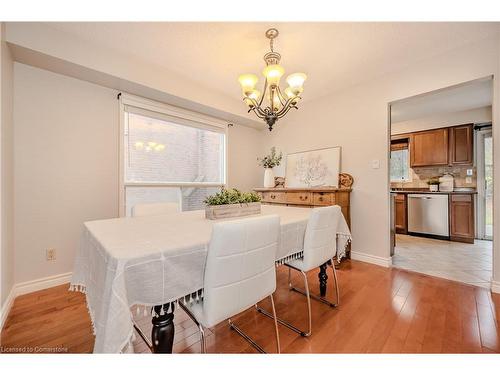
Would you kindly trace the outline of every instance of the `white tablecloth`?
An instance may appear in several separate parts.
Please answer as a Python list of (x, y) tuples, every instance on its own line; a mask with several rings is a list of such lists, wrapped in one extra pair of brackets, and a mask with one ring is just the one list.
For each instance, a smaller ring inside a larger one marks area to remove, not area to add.
[[(171, 302), (202, 289), (206, 253), (214, 221), (205, 219), (203, 211), (191, 211), (168, 215), (102, 220), (85, 223), (80, 246), (77, 254), (70, 289), (86, 293), (87, 304), (96, 338), (94, 349), (94, 353), (118, 353), (128, 346), (133, 335), (133, 325), (130, 307), (134, 305), (151, 306), (160, 305)], [(281, 220), (281, 235), (277, 261), (300, 256), (306, 227), (311, 209), (279, 206), (263, 205), (261, 215), (278, 214)], [(337, 255), (341, 259), (345, 254), (345, 249), (350, 239), (350, 233), (343, 215), (338, 226)]]

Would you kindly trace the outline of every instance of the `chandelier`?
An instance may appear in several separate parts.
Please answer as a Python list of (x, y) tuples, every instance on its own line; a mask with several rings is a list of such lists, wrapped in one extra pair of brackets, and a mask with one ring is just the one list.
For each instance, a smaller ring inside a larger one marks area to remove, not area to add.
[[(265, 121), (271, 131), (277, 120), (285, 116), (291, 108), (298, 109), (297, 105), (301, 97), (300, 95), (303, 90), (303, 84), (307, 77), (305, 73), (294, 73), (289, 75), (286, 79), (288, 86), (284, 91), (284, 96), (279, 85), (281, 78), (285, 72), (283, 67), (279, 65), (281, 57), (279, 53), (275, 52), (273, 48), (274, 40), (278, 37), (279, 33), (277, 29), (271, 28), (264, 33), (270, 41), (270, 51), (264, 55), (264, 59), (266, 66), (262, 72), (265, 78), (264, 88), (262, 93), (255, 88), (259, 78), (253, 74), (244, 74), (240, 76), (238, 80), (242, 88), (244, 98), (243, 99), (249, 108), (248, 112), (253, 111), (257, 116)], [(263, 103), (265, 98), (268, 104)]]

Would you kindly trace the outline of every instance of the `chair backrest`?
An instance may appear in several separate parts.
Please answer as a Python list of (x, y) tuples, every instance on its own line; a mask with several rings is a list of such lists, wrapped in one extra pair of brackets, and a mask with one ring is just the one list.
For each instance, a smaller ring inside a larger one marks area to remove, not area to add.
[(243, 311), (260, 301), (274, 292), (276, 288), (276, 278), (275, 263), (280, 231), (280, 220), (278, 215), (270, 215), (217, 223), (214, 225), (207, 256), (204, 279), (204, 293), (203, 312), (206, 325), (210, 327)]
[(341, 213), (341, 209), (339, 205), (316, 208), (312, 210), (307, 226), (304, 239), (304, 248), (303, 264), (305, 269), (309, 270), (317, 267), (334, 257), (336, 250), (336, 238), (337, 226)]
[(147, 216), (160, 215), (180, 212), (180, 208), (178, 203), (172, 202), (165, 203), (152, 203), (138, 204), (132, 207), (132, 217)]

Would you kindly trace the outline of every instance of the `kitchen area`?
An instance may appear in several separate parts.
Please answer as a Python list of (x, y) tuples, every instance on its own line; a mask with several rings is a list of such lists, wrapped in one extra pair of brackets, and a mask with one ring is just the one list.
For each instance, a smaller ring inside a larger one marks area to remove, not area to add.
[(478, 286), (489, 287), (492, 265), (492, 188), (493, 184), (491, 134), (491, 80), (479, 80), (391, 104), (390, 180), (392, 235), (391, 253), (393, 266)]

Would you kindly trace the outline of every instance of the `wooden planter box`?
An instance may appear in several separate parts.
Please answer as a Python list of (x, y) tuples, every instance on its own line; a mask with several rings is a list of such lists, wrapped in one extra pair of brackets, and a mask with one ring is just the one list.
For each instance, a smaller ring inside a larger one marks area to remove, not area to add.
[(212, 220), (229, 218), (246, 216), (260, 214), (261, 212), (261, 202), (254, 202), (252, 203), (234, 204), (211, 206), (207, 206), (205, 210), (206, 218)]

